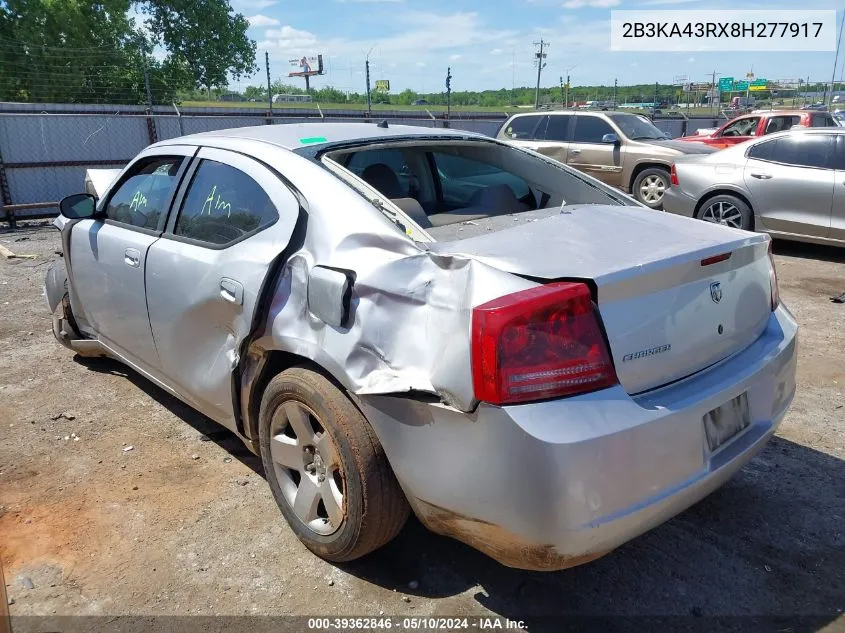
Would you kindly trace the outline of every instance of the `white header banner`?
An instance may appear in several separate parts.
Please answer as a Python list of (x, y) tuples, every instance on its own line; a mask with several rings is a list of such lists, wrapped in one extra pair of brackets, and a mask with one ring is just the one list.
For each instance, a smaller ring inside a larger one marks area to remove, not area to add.
[(678, 51), (701, 52), (797, 51), (836, 51), (836, 10), (612, 10), (611, 15), (611, 51), (667, 52)]

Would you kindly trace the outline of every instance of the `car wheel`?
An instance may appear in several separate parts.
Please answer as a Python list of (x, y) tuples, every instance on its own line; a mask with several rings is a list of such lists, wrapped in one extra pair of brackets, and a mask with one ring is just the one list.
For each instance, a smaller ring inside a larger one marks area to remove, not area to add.
[(669, 187), (669, 172), (661, 168), (648, 168), (639, 173), (636, 178), (632, 188), (634, 196), (639, 202), (653, 209), (657, 209), (661, 207), (664, 194)]
[(398, 534), (408, 518), (409, 506), (387, 460), (380, 442), (367, 421), (350, 399), (326, 377), (305, 367), (294, 367), (279, 374), (271, 380), (264, 392), (259, 413), (259, 439), (261, 456), (268, 483), (284, 517), (303, 544), (320, 557), (335, 562), (354, 560), (384, 545)]
[(705, 201), (701, 206), (696, 217), (702, 220), (745, 230), (752, 230), (753, 224), (753, 214), (751, 208), (742, 200), (737, 197), (729, 195), (718, 195)]

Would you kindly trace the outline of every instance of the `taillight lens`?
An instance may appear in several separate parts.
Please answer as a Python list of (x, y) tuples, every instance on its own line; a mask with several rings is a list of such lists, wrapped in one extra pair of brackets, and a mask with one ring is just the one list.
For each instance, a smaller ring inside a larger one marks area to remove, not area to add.
[(537, 287), (501, 297), (472, 309), (472, 362), (474, 391), (477, 399), (495, 404), (516, 403), (588, 392), (614, 385), (618, 382), (608, 349), (601, 332), (588, 287), (581, 283), (561, 282)]
[(670, 170), (670, 182), (672, 186), (679, 186), (679, 181), (675, 164), (672, 164)]
[(771, 308), (773, 312), (776, 309), (780, 303), (779, 298), (779, 292), (777, 275), (775, 261), (773, 255), (773, 251), (771, 237), (768, 243), (768, 255), (770, 263), (770, 278), (771, 300)]

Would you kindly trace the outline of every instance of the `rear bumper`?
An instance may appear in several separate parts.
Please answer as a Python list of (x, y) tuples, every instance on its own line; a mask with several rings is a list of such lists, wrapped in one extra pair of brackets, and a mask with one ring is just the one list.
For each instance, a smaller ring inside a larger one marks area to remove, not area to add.
[[(792, 400), (795, 388), (797, 325), (788, 310), (781, 306), (772, 316), (763, 335), (743, 352), (690, 378), (634, 398), (617, 386), (580, 397), (507, 407), (481, 404), (473, 414), (465, 414), (443, 405), (407, 397), (369, 396), (360, 398), (363, 409), (379, 436), (396, 474), (418, 516), (433, 531), (455, 537), (512, 567), (546, 570), (564, 568), (592, 560), (674, 516), (722, 485), (760, 450), (775, 431)], [(708, 449), (702, 419), (705, 413), (747, 392), (752, 424), (713, 453)]]
[(677, 187), (671, 187), (665, 191), (663, 199), (663, 209), (668, 212), (688, 217), (694, 217), (695, 210), (697, 205), (697, 200), (680, 191)]

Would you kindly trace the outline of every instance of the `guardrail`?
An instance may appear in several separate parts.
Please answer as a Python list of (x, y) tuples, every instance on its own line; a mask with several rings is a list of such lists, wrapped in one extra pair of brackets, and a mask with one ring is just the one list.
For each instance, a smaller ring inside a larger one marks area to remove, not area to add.
[[(0, 222), (4, 221), (8, 223), (10, 229), (16, 229), (18, 220), (26, 220), (52, 218), (57, 216), (59, 202), (30, 203), (5, 205), (0, 202)], [(16, 217), (15, 213), (18, 211), (29, 211), (39, 209), (51, 209), (51, 211), (45, 211), (33, 213), (28, 213), (21, 217)]]

